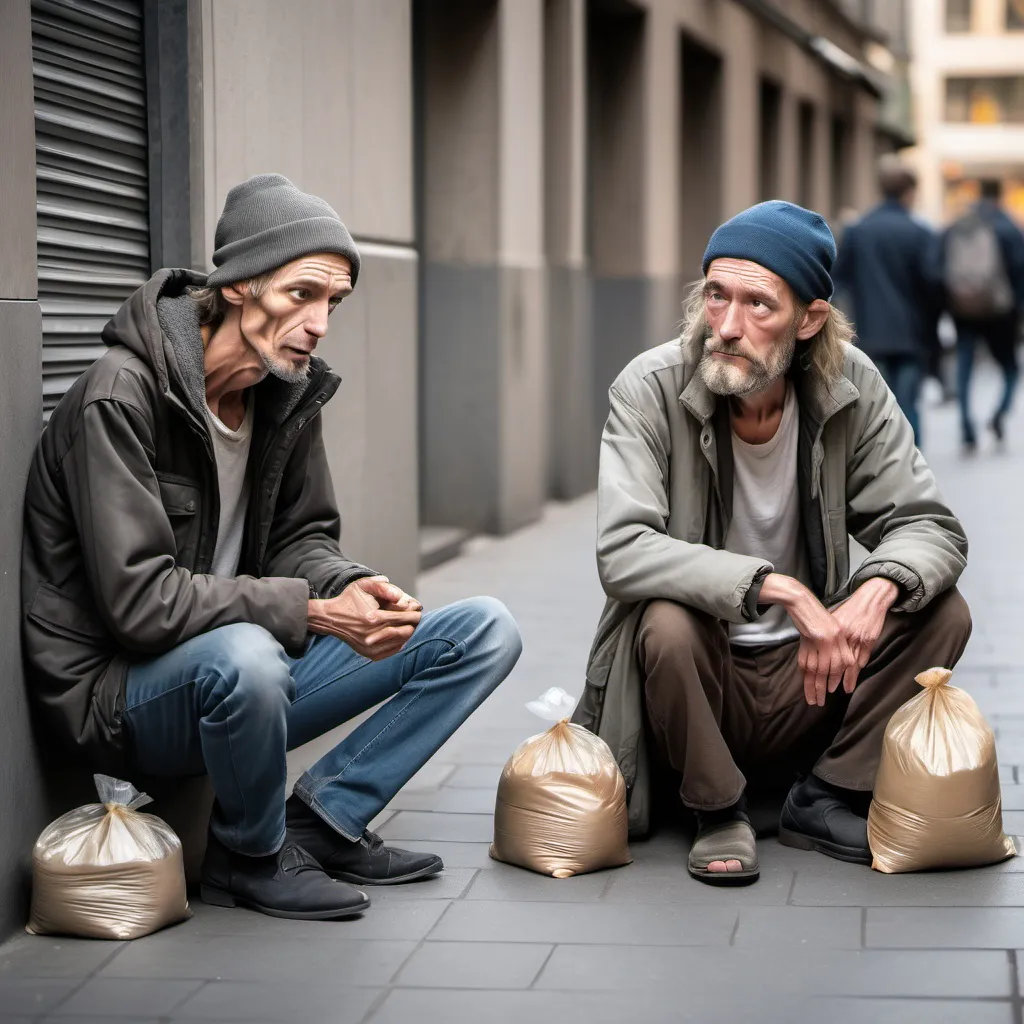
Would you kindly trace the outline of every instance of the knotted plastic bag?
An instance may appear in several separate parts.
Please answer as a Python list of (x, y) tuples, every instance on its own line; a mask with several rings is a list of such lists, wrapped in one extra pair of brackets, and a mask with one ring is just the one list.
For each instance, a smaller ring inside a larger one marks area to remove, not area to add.
[(33, 852), (33, 888), (29, 932), (35, 934), (59, 934), (119, 940), (137, 938), (191, 916), (186, 896), (181, 843), (171, 828), (160, 818), (137, 810), (152, 800), (126, 782), (102, 775), (93, 776), (101, 803), (84, 805), (57, 818), (41, 833)]
[(925, 689), (899, 708), (888, 722), (868, 822), (868, 838), (875, 869), (886, 873), (977, 866), (999, 862), (1017, 854), (1014, 844), (1003, 832), (1000, 786), (994, 736), (973, 698), (962, 689), (948, 685), (952, 672), (935, 667), (915, 677)]
[(623, 778), (608, 745), (593, 733), (567, 721), (576, 701), (564, 691), (554, 687), (526, 706), (541, 718), (555, 723), (550, 729), (523, 742), (510, 757), (499, 780), (494, 821), (494, 841), (490, 848), (491, 858), (559, 878), (631, 863), (627, 837), (626, 791)]

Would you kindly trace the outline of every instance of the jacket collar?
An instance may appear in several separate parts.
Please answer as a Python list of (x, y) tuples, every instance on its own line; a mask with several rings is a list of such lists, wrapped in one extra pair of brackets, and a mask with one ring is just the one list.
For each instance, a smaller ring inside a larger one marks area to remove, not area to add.
[[(792, 373), (802, 414), (818, 429), (842, 409), (859, 399), (859, 391), (849, 378), (843, 374), (830, 384), (795, 361)], [(719, 397), (709, 390), (696, 370), (696, 360), (687, 359), (689, 380), (678, 399), (702, 426), (712, 419)]]

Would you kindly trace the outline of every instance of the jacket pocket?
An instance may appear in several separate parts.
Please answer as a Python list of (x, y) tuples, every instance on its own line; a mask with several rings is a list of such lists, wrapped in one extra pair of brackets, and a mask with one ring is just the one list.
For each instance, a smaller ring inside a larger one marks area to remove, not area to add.
[(197, 485), (183, 478), (157, 473), (162, 504), (168, 517), (174, 537), (176, 549), (175, 557), (177, 564), (190, 569), (194, 568), (198, 545), (200, 524), (200, 491)]
[(29, 618), (53, 633), (71, 640), (100, 645), (105, 644), (109, 635), (102, 622), (66, 593), (46, 582), (41, 582), (27, 613)]

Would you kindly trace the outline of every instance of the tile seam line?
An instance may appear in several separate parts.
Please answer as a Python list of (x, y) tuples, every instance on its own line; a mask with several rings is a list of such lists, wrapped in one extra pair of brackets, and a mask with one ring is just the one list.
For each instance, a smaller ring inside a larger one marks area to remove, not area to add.
[(91, 980), (98, 980), (99, 972), (112, 962), (127, 946), (128, 942), (120, 942), (107, 958), (80, 981), (76, 984), (45, 1014), (40, 1015), (40, 1019), (46, 1016), (53, 1016), (75, 995)]

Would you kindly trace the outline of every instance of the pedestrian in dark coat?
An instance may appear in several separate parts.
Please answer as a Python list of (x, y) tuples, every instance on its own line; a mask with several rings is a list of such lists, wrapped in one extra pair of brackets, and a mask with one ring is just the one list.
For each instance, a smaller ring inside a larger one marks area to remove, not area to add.
[(838, 290), (845, 292), (856, 330), (859, 347), (874, 361), (912, 427), (916, 444), (921, 444), (918, 398), (936, 327), (936, 308), (939, 291), (934, 272), (934, 234), (911, 214), (916, 191), (916, 177), (904, 166), (887, 161), (882, 167), (879, 182), (885, 200), (844, 232), (833, 274)]

